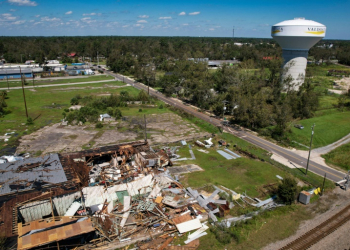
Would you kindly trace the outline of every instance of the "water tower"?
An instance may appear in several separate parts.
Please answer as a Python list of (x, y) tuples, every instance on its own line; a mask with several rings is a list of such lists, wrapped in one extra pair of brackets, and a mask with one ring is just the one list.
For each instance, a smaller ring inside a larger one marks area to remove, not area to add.
[(271, 35), (279, 44), (282, 48), (284, 61), (283, 69), (282, 81), (286, 79), (290, 76), (294, 79), (292, 81), (295, 90), (299, 90), (299, 86), (303, 84), (305, 77), (305, 73), (307, 62), (308, 50), (325, 36), (326, 26), (317, 22), (310, 20), (305, 20), (305, 18), (296, 18), (293, 20), (289, 20), (278, 23), (272, 26)]

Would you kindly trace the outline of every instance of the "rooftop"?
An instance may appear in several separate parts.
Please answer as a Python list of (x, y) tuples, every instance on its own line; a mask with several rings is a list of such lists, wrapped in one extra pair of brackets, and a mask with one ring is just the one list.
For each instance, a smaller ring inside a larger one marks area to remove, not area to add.
[(0, 195), (4, 195), (12, 193), (19, 191), (24, 191), (39, 188), (45, 185), (49, 185), (61, 183), (68, 181), (64, 170), (61, 164), (58, 154), (51, 154), (43, 157), (31, 158), (24, 159), (23, 161), (9, 162), (0, 164)]

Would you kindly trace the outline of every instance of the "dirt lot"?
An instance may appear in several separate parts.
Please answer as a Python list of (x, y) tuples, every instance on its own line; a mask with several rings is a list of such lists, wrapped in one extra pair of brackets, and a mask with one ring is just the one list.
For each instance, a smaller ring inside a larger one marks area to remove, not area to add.
[[(144, 139), (144, 119), (142, 115), (137, 117), (127, 117), (127, 121), (119, 121), (105, 122), (104, 127), (100, 130), (95, 129), (93, 125), (85, 126), (65, 126), (58, 124), (47, 126), (29, 135), (23, 136), (20, 140), (20, 144), (17, 149), (17, 153), (28, 152), (37, 154), (44, 154), (54, 152), (72, 152), (81, 150), (84, 148), (88, 148), (114, 144), (130, 141)], [(170, 113), (155, 114), (146, 116), (147, 126), (147, 132), (150, 144), (167, 143), (197, 137), (202, 137), (210, 134), (201, 131), (198, 127), (185, 121), (178, 115)]]
[[(312, 219), (303, 222), (299, 227), (298, 231), (292, 236), (288, 238), (278, 242), (269, 245), (263, 248), (265, 250), (279, 249), (287, 244), (292, 241), (298, 238), (302, 235), (320, 224), (325, 221), (332, 216), (337, 213), (345, 207), (350, 204), (350, 190), (345, 191), (337, 187), (331, 193), (327, 194), (321, 198), (316, 202), (307, 206), (314, 216)], [(335, 250), (339, 250), (350, 249), (350, 242), (349, 238), (350, 228), (350, 222), (346, 222), (348, 223), (343, 224), (340, 228), (323, 239), (314, 245), (309, 249), (314, 250), (326, 250), (330, 249)]]

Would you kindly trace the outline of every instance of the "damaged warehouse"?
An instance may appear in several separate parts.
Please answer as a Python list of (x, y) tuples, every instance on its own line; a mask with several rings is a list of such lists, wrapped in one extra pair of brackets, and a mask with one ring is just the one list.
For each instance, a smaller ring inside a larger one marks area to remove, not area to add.
[[(1, 198), (1, 229), (5, 232), (7, 237), (17, 238), (17, 249), (35, 249), (41, 246), (60, 249), (60, 248), (99, 247), (107, 244), (118, 248), (138, 242), (139, 249), (164, 249), (174, 238), (176, 234), (182, 234), (193, 231), (185, 242), (188, 249), (196, 249), (199, 243), (198, 238), (206, 234), (208, 218), (217, 223), (217, 216), (224, 217), (235, 204), (219, 198), (219, 192), (226, 192), (216, 187), (211, 195), (205, 196), (190, 188), (185, 189), (177, 179), (172, 177), (166, 166), (172, 165), (171, 158), (175, 155), (165, 148), (153, 150), (145, 140), (126, 143), (66, 154), (51, 154), (43, 157), (31, 158), (0, 165)], [(152, 242), (141, 242), (150, 238)]]

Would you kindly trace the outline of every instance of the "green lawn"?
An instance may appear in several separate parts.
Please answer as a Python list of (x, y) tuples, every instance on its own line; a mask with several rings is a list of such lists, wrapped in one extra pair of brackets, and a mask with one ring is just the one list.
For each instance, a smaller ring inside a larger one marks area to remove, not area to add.
[[(47, 78), (44, 80), (34, 80), (34, 86), (43, 85), (54, 84), (73, 83), (86, 82), (90, 82), (106, 80), (110, 80), (114, 79), (114, 77), (107, 75), (100, 75), (96, 76), (91, 76), (82, 78), (78, 78), (60, 79), (58, 80)], [(22, 85), (21, 81), (9, 81), (9, 88), (14, 87), (22, 86)], [(7, 88), (8, 86), (6, 81), (1, 81), (0, 84), (0, 88)], [(26, 79), (26, 80), (28, 84), (27, 86), (33, 86), (33, 82), (32, 79)]]
[(343, 112), (335, 111), (333, 113), (311, 118), (310, 119), (302, 120), (299, 123), (303, 125), (304, 129), (301, 130), (293, 127), (292, 132), (289, 136), (290, 139), (298, 142), (305, 145), (309, 145), (310, 141), (312, 123), (313, 124), (315, 123), (314, 135), (313, 140), (313, 148), (316, 148), (328, 145), (340, 139), (350, 133), (350, 111)]
[(337, 165), (345, 170), (350, 170), (350, 158), (349, 154), (350, 150), (350, 143), (349, 143), (341, 146), (322, 156), (326, 161), (326, 163), (331, 164)]
[(222, 185), (235, 191), (238, 193), (242, 193), (246, 191), (248, 196), (255, 197), (259, 196), (258, 187), (269, 183), (273, 183), (279, 181), (275, 175), (286, 176), (286, 173), (274, 167), (269, 164), (241, 157), (233, 160), (227, 160), (213, 149), (209, 149), (210, 153), (208, 154), (200, 152), (197, 150), (193, 150), (196, 158), (192, 163), (197, 164), (206, 171), (196, 172), (188, 174), (188, 185), (195, 188), (202, 187), (206, 184)]
[(329, 95), (319, 96), (319, 106), (318, 110), (332, 109), (336, 107), (338, 104), (338, 99), (339, 95), (335, 94), (333, 94)]

